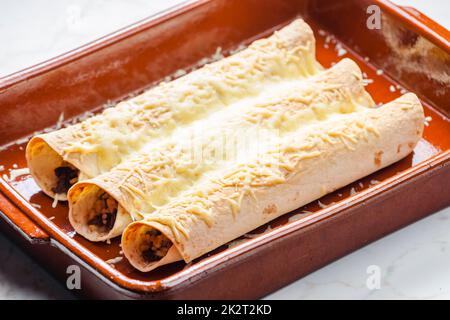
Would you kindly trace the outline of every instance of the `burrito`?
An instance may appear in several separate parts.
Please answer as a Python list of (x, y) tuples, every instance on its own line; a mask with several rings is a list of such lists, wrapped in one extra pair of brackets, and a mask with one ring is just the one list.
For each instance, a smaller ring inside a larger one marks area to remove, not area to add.
[(39, 186), (46, 194), (59, 200), (67, 200), (67, 190), (78, 181), (95, 177), (110, 170), (146, 145), (170, 136), (175, 129), (183, 128), (197, 119), (221, 109), (236, 101), (258, 94), (288, 80), (308, 77), (323, 69), (315, 59), (315, 41), (313, 33), (309, 26), (302, 20), (296, 20), (268, 38), (256, 41), (246, 49), (229, 57), (208, 65), (183, 77), (167, 83), (163, 83), (132, 99), (120, 103), (113, 108), (108, 108), (99, 115), (90, 118), (78, 124), (49, 133), (37, 135), (27, 145), (26, 156), (30, 172)]
[(180, 260), (188, 262), (280, 216), (389, 165), (403, 158), (411, 152), (422, 136), (424, 116), (422, 107), (416, 95), (409, 93), (379, 108), (367, 108), (301, 127), (281, 139), (263, 155), (253, 159), (234, 164), (225, 170), (198, 183), (142, 219), (128, 225), (122, 236), (122, 248), (125, 255), (134, 267), (141, 271), (146, 272), (165, 264)]
[[(253, 158), (260, 154), (265, 154), (267, 148), (273, 143), (304, 126), (368, 109), (376, 105), (364, 88), (362, 74), (357, 64), (348, 59), (344, 59), (333, 67), (302, 81), (294, 81), (256, 98), (233, 104), (193, 125), (190, 131), (182, 131), (167, 142), (142, 151), (117, 166), (108, 172), (91, 179), (76, 183), (69, 191), (69, 219), (76, 232), (92, 241), (102, 241), (121, 235), (126, 226), (133, 221), (139, 220), (152, 213), (207, 177), (223, 170), (242, 160)], [(245, 138), (249, 143), (240, 144)]]

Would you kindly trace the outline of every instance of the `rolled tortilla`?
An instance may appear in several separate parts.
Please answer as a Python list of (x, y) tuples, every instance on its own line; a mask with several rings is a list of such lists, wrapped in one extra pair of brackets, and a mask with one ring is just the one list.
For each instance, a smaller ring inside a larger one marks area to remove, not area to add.
[(134, 267), (141, 271), (146, 272), (165, 264), (178, 260), (190, 261), (284, 214), (323, 196), (324, 195), (400, 160), (411, 152), (422, 135), (424, 118), (423, 109), (417, 97), (413, 94), (409, 93), (379, 108), (364, 110), (302, 128), (285, 138), (263, 157), (235, 165), (219, 175), (196, 186), (141, 220), (130, 224), (122, 235), (122, 248), (125, 255)]
[(306, 77), (314, 74), (323, 69), (315, 59), (315, 41), (312, 30), (304, 21), (299, 19), (268, 38), (256, 41), (246, 49), (229, 57), (208, 65), (185, 76), (168, 83), (163, 83), (132, 99), (119, 103), (116, 107), (107, 109), (101, 114), (88, 119), (80, 123), (63, 129), (33, 137), (27, 146), (26, 157), (30, 171), (36, 182), (47, 195), (63, 200), (67, 199), (67, 191), (76, 181), (94, 177), (108, 171), (147, 144), (168, 136), (175, 130), (187, 125), (209, 113), (217, 111), (238, 100), (255, 95), (269, 87), (281, 82)]
[[(264, 152), (264, 146), (260, 148), (241, 148), (230, 158), (222, 158), (223, 153), (215, 152), (223, 146), (221, 137), (225, 135), (227, 140), (241, 140), (249, 136), (264, 141), (264, 145), (287, 135), (304, 125), (322, 121), (328, 117), (337, 117), (376, 105), (364, 88), (360, 69), (352, 60), (345, 59), (333, 67), (303, 81), (294, 82), (276, 92), (262, 96), (255, 100), (254, 104), (230, 106), (223, 114), (218, 114), (216, 121), (208, 118), (198, 125), (202, 129), (198, 140), (190, 139), (190, 135), (183, 132), (183, 136), (162, 146), (138, 154), (104, 174), (76, 184), (71, 189), (68, 196), (70, 206), (69, 219), (76, 232), (93, 241), (103, 241), (121, 234), (128, 223), (150, 213), (205, 177), (241, 159), (253, 157), (260, 152)], [(108, 211), (103, 210), (107, 205), (98, 205), (99, 199), (105, 194), (119, 204), (120, 213), (114, 223), (110, 223), (110, 219), (106, 219)], [(201, 152), (203, 159), (196, 158), (195, 151), (209, 149), (210, 153)], [(105, 215), (104, 224), (100, 225), (98, 215)], [(210, 148), (218, 142), (218, 148)]]

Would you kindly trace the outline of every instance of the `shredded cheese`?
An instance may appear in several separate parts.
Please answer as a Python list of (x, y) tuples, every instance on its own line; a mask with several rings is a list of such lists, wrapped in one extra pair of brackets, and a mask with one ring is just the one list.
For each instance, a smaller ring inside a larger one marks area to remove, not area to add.
[(59, 200), (59, 194), (55, 194), (54, 199), (52, 203), (52, 208), (56, 208), (57, 205)]
[[(256, 190), (275, 186), (286, 182), (293, 173), (298, 173), (302, 168), (301, 163), (319, 157), (329, 149), (328, 145), (334, 145), (338, 139), (347, 149), (360, 140), (366, 138), (371, 131), (370, 123), (365, 124), (352, 121), (344, 122), (341, 126), (328, 129), (325, 134), (310, 133), (300, 139), (301, 143), (296, 142), (301, 134), (297, 133), (292, 136), (287, 136), (262, 156), (252, 159), (245, 163), (235, 164), (225, 171), (219, 177), (194, 186), (186, 192), (171, 201), (165, 205), (156, 209), (152, 215), (144, 215), (145, 221), (155, 221), (167, 226), (172, 230), (174, 237), (178, 241), (181, 234), (188, 238), (187, 232), (178, 232), (186, 229), (185, 222), (194, 219), (202, 221), (210, 226), (214, 208), (222, 207), (219, 203), (229, 204), (230, 214), (235, 215), (239, 213), (243, 198), (249, 195), (256, 199), (255, 194)], [(324, 208), (328, 206), (318, 201), (319, 207)]]
[(117, 263), (118, 263), (123, 260), (123, 257), (121, 256), (120, 256), (104, 261), (107, 263), (111, 265), (113, 265)]
[[(208, 65), (186, 75), (182, 71), (175, 74), (182, 77), (168, 83), (163, 83), (130, 100), (119, 103), (116, 107), (107, 109), (100, 115), (88, 119), (76, 127), (73, 134), (74, 139), (67, 139), (67, 144), (64, 148), (64, 160), (75, 158), (93, 160), (85, 155), (96, 154), (97, 172), (90, 177), (109, 170), (129, 155), (135, 153), (150, 141), (162, 136), (170, 136), (173, 130), (246, 97), (256, 95), (270, 85), (283, 80), (303, 78), (317, 73), (321, 68), (314, 58), (313, 42), (309, 41), (303, 44), (290, 44), (278, 32), (273, 37), (256, 41), (246, 49), (230, 57)], [(216, 54), (221, 55), (220, 49)]]

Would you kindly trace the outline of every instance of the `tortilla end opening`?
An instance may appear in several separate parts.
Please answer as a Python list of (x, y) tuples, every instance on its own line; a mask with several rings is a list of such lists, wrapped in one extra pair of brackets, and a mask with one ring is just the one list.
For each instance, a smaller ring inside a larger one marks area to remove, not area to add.
[(97, 185), (80, 183), (72, 188), (69, 193), (69, 198), (71, 205), (69, 216), (70, 221), (76, 232), (80, 234), (89, 240), (94, 241), (104, 241), (114, 237), (113, 231), (118, 220), (118, 217), (123, 209), (115, 198)]
[(142, 272), (147, 272), (154, 269), (155, 265), (161, 262), (165, 257), (173, 246), (172, 241), (156, 228), (142, 223), (135, 223), (134, 225), (130, 225), (124, 233), (122, 241), (122, 248), (126, 257), (135, 268)]
[(58, 197), (58, 200), (67, 201), (67, 193), (71, 186), (77, 182), (80, 174), (79, 170), (65, 160), (43, 139), (39, 137), (34, 137), (28, 144), (26, 150), (26, 158), (30, 172), (36, 182), (43, 191), (44, 193), (53, 198)]

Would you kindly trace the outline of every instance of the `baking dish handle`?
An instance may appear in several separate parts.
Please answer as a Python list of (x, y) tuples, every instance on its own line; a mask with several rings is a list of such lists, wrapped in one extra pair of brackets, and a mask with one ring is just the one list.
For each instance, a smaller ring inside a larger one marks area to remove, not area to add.
[(31, 243), (48, 243), (50, 240), (50, 236), (37, 225), (8, 199), (1, 191), (0, 194), (0, 219), (4, 220), (10, 227), (20, 234), (23, 238)]

